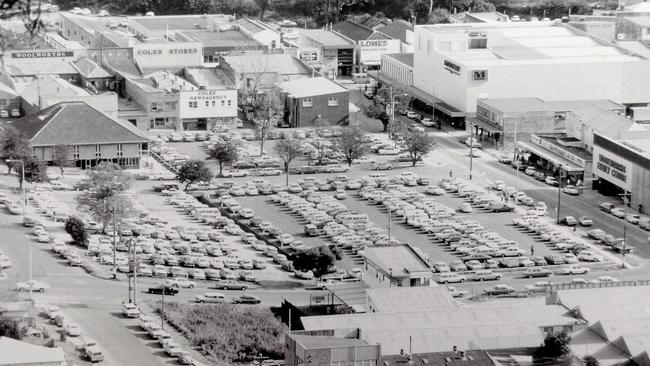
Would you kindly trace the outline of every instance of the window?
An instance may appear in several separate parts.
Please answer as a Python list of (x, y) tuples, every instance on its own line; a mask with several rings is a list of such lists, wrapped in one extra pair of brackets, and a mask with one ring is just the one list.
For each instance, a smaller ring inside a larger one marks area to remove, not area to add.
[(158, 111), (158, 106), (157, 102), (152, 102), (151, 105), (151, 111)]
[(209, 101), (205, 101), (205, 107), (209, 107)]
[(427, 54), (431, 54), (431, 40), (429, 39), (427, 39)]
[(338, 97), (329, 97), (328, 100), (328, 106), (338, 106)]
[(188, 104), (189, 108), (193, 108), (194, 109), (198, 108), (198, 102), (196, 101), (189, 101)]
[(8, 100), (6, 99), (0, 99), (0, 106), (2, 106), (3, 107), (8, 105)]
[(117, 144), (117, 155), (118, 157), (122, 157), (123, 155), (122, 144)]
[(73, 147), (73, 159), (78, 159), (79, 157), (79, 146), (75, 145)]
[(228, 100), (227, 103), (228, 106), (231, 106), (232, 105), (232, 101), (230, 100)]
[(96, 150), (95, 155), (96, 158), (101, 158), (101, 145), (96, 145), (96, 149), (94, 150)]
[(221, 100), (221, 107), (224, 107), (225, 105), (225, 101), (223, 100)]
[(164, 105), (166, 110), (175, 110), (176, 108), (176, 102), (165, 102)]
[(303, 98), (302, 101), (302, 107), (312, 107), (313, 105), (313, 103), (312, 98)]
[(216, 105), (216, 101), (213, 100), (212, 103), (212, 107), (215, 107)]

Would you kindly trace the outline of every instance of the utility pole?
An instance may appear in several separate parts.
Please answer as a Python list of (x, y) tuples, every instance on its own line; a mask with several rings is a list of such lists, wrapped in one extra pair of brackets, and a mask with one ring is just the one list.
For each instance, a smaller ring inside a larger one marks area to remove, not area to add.
[(472, 180), (473, 159), (473, 144), (474, 142), (473, 137), (473, 133), (474, 129), (473, 128), (473, 124), (471, 118), (470, 119), (470, 155), (469, 174), (469, 180)]
[(164, 294), (166, 287), (164, 281), (161, 288), (162, 299), (161, 310), (161, 330), (164, 330), (164, 310), (165, 298)]
[(392, 217), (392, 213), (390, 208), (388, 208), (388, 245), (392, 244), (391, 243), (391, 229), (392, 223), (391, 225)]
[(558, 186), (558, 190), (557, 211), (556, 209), (557, 215), (556, 220), (557, 224), (560, 224), (560, 215), (561, 195), (562, 187), (563, 169), (560, 165), (559, 172)]
[(517, 120), (515, 120), (514, 129), (514, 154), (516, 169), (515, 191), (514, 204), (514, 211), (516, 211), (517, 205), (517, 196), (519, 180), (520, 162), (519, 156), (517, 148)]
[(30, 301), (33, 300), (33, 287), (32, 282), (33, 278), (32, 263), (32, 250), (30, 245), (29, 250), (29, 279), (30, 283), (29, 290), (29, 297)]
[(117, 278), (116, 251), (117, 225), (115, 211), (115, 201), (113, 196), (113, 200), (112, 204), (113, 228), (113, 274), (115, 280)]
[(622, 254), (622, 268), (625, 268), (626, 243), (627, 218), (627, 214), (628, 198), (630, 194), (630, 193), (626, 192), (626, 193), (619, 195), (623, 197), (624, 209), (624, 215), (623, 220), (624, 218), (623, 233)]

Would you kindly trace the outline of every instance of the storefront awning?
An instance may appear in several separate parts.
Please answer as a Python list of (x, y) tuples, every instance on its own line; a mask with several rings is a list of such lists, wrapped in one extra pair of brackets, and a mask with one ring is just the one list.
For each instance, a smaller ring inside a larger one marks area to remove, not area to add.
[(503, 132), (501, 128), (497, 126), (492, 125), (475, 117), (466, 117), (466, 125), (473, 124), (471, 125), (477, 126), (482, 129), (486, 132), (494, 133), (495, 132), (501, 133)]
[(370, 66), (380, 66), (381, 64), (381, 62), (379, 61), (367, 60), (365, 61), (361, 61), (360, 63), (361, 65)]
[(585, 170), (583, 168), (564, 158), (552, 152), (541, 146), (535, 144), (529, 141), (517, 141), (517, 147), (518, 149), (530, 152), (556, 165), (562, 166), (565, 169), (570, 172), (582, 172)]

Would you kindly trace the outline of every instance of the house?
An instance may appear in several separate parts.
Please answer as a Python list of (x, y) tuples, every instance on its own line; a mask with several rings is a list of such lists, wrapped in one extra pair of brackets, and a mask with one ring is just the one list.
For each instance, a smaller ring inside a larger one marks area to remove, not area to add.
[(312, 73), (306, 65), (299, 60), (292, 56), (287, 54), (254, 54), (250, 55), (224, 56), (220, 63), (220, 67), (233, 81), (237, 89), (248, 88), (252, 88), (258, 90), (268, 90), (272, 88), (274, 84), (308, 76)]
[(284, 96), (285, 113), (284, 118), (285, 123), (292, 127), (302, 127), (326, 125), (340, 125), (347, 124), (349, 115), (349, 91), (338, 84), (324, 77), (318, 77), (314, 78), (304, 78), (287, 81), (278, 85), (279, 92)]
[(60, 145), (69, 146), (70, 161), (74, 161), (75, 166), (84, 169), (91, 168), (104, 161), (112, 162), (124, 167), (139, 167), (140, 157), (149, 153), (149, 139), (145, 134), (130, 124), (119, 120), (83, 102), (61, 102), (46, 108), (39, 112), (14, 121), (10, 124), (27, 138), (37, 158), (46, 162), (52, 162), (55, 146)]
[(6, 337), (0, 337), (0, 366), (61, 366), (66, 365), (63, 351), (60, 347), (50, 348), (36, 345)]
[(113, 74), (110, 73), (92, 59), (87, 57), (83, 57), (71, 63), (79, 72), (81, 85), (83, 85), (91, 90), (95, 92), (103, 90), (114, 90), (116, 86), (114, 82), (115, 78)]
[(364, 251), (366, 264), (366, 275), (375, 278), (379, 281), (379, 286), (386, 287), (398, 286), (399, 287), (422, 286), (429, 286), (432, 281), (433, 271), (428, 261), (419, 254), (409, 245), (399, 245), (397, 246), (389, 246), (368, 248)]

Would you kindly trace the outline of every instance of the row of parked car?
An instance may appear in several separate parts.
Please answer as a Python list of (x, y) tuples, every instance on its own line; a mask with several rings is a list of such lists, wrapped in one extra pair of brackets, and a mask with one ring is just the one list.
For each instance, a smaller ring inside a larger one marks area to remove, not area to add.
[(599, 205), (599, 210), (609, 213), (615, 217), (622, 219), (624, 219), (629, 223), (636, 225), (645, 230), (650, 232), (650, 217), (637, 214), (633, 212), (629, 212), (623, 207), (616, 207), (615, 203), (608, 202), (604, 202)]
[[(77, 337), (81, 336), (83, 332), (78, 324), (68, 319), (59, 306), (48, 306), (43, 309), (43, 314), (49, 322), (61, 328), (66, 335), (72, 337)], [(81, 353), (82, 357), (91, 362), (99, 362), (104, 360), (105, 356), (95, 340), (90, 338), (82, 338), (81, 342), (78, 343), (76, 347)]]
[(143, 315), (139, 315), (139, 324), (142, 330), (146, 332), (152, 339), (157, 341), (162, 347), (163, 351), (167, 356), (175, 358), (181, 365), (194, 365), (195, 361), (190, 352), (184, 349), (180, 344), (176, 342), (170, 334), (162, 329), (159, 323), (150, 317)]

